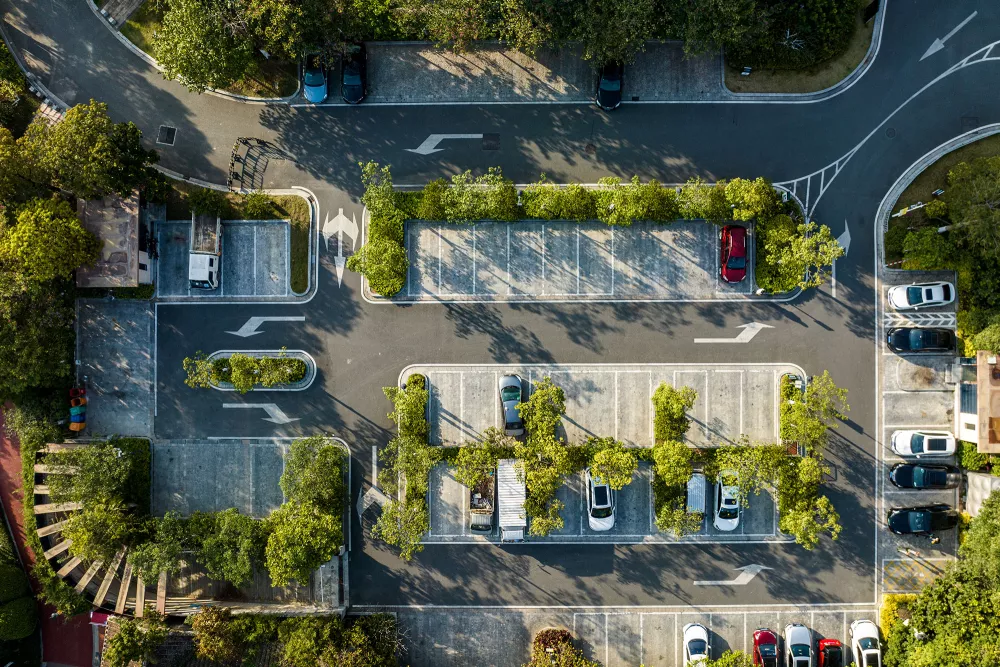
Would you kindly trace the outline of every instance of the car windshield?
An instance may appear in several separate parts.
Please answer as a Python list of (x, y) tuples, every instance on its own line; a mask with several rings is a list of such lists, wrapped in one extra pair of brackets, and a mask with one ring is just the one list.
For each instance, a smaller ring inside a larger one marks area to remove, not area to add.
[(521, 392), (519, 388), (512, 386), (504, 387), (501, 391), (501, 400), (505, 402), (508, 401), (519, 401), (521, 396)]
[(907, 300), (910, 305), (915, 305), (923, 303), (922, 289), (920, 287), (912, 286), (906, 289)]
[(320, 70), (307, 70), (304, 79), (306, 85), (311, 86), (319, 86), (324, 84), (324, 76)]
[[(913, 511), (908, 514), (907, 520), (909, 528), (913, 532), (928, 532), (930, 529), (930, 513), (923, 511)], [(861, 640), (862, 648), (865, 648), (863, 642), (872, 640), (866, 639)]]
[(776, 645), (772, 644), (762, 644), (758, 646), (758, 650), (762, 658), (771, 657), (777, 656)]
[(606, 76), (602, 76), (600, 83), (600, 89), (605, 91), (616, 92), (621, 90), (621, 80), (617, 78), (609, 78)]
[(863, 659), (864, 663), (864, 667), (880, 667), (880, 658), (878, 653), (873, 652), (865, 655)]
[(924, 443), (925, 437), (919, 434), (914, 434), (911, 438), (911, 449), (913, 453), (922, 453), (924, 450)]
[(348, 86), (361, 86), (362, 83), (359, 71), (356, 65), (350, 65), (344, 69), (343, 78), (343, 85)]
[(689, 642), (688, 646), (690, 655), (695, 656), (707, 655), (707, 644), (704, 640), (698, 639), (694, 639)]
[(746, 257), (730, 257), (726, 265), (730, 269), (744, 269), (746, 266)]
[(827, 647), (824, 651), (824, 667), (843, 667), (842, 652), (839, 647)]
[(519, 422), (512, 422), (508, 421), (506, 422), (505, 423), (505, 428), (509, 430), (514, 429), (521, 428), (523, 423)]
[(808, 657), (810, 654), (810, 649), (809, 645), (803, 644), (794, 644), (790, 646), (791, 655), (794, 657)]
[(876, 639), (868, 637), (859, 639), (858, 643), (860, 648), (864, 651), (871, 650), (877, 650), (879, 646)]

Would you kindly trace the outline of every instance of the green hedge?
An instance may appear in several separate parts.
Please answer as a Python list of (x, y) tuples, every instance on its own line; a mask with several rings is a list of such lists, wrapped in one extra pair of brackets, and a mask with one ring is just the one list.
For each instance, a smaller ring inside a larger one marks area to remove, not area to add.
[(37, 610), (35, 598), (29, 596), (25, 596), (0, 605), (0, 640), (8, 641), (21, 639), (30, 635), (35, 629), (37, 621)]
[(30, 594), (30, 589), (27, 576), (16, 563), (2, 563), (0, 566), (0, 603), (5, 603), (15, 599)]

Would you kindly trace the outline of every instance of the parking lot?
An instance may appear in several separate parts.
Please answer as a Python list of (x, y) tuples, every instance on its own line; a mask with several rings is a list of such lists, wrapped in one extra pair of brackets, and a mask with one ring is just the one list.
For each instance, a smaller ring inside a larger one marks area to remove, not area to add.
[[(955, 328), (955, 302), (944, 307), (918, 311), (896, 311), (887, 302), (886, 294), (891, 285), (955, 279), (950, 272), (907, 272), (890, 272), (883, 278), (877, 339), (879, 347), (879, 386), (881, 405), (881, 432), (877, 486), (880, 490), (877, 517), (880, 528), (878, 532), (879, 576), (882, 592), (915, 592), (939, 574), (957, 552), (957, 530), (939, 531), (940, 543), (934, 545), (925, 537), (893, 534), (885, 526), (886, 513), (893, 507), (910, 507), (943, 503), (959, 509), (960, 489), (926, 490), (900, 489), (889, 483), (889, 472), (896, 463), (916, 461), (900, 457), (891, 450), (891, 435), (896, 430), (916, 430), (953, 431), (955, 414), (955, 362), (959, 352), (937, 353), (894, 353), (885, 344), (886, 332), (892, 327), (918, 327)], [(956, 457), (921, 459), (922, 462), (956, 465)]]
[(739, 365), (683, 364), (570, 364), (566, 365), (414, 365), (403, 370), (401, 380), (415, 372), (427, 376), (430, 391), (429, 416), (432, 444), (457, 445), (479, 437), (485, 428), (502, 425), (497, 384), (501, 375), (513, 373), (522, 377), (527, 397), (534, 383), (548, 376), (564, 390), (566, 401), (561, 433), (569, 443), (578, 443), (591, 436), (611, 436), (633, 446), (653, 446), (653, 419), (652, 394), (661, 382), (694, 388), (698, 396), (689, 416), (693, 421), (685, 439), (691, 445), (710, 446), (733, 442), (743, 433), (753, 440), (776, 442), (778, 435), (778, 383), (783, 373), (804, 375), (802, 368), (789, 364), (743, 364)]
[(158, 235), (159, 258), (157, 262), (157, 296), (164, 300), (177, 300), (252, 297), (284, 297), (289, 295), (289, 224), (283, 221), (229, 221), (222, 224), (222, 269), (220, 277), (220, 287), (216, 290), (194, 290), (189, 287), (188, 272), (191, 225), (190, 221), (168, 221), (159, 224)]
[(406, 658), (410, 663), (452, 667), (471, 665), (492, 665), (498, 667), (517, 667), (528, 661), (531, 640), (538, 631), (550, 627), (570, 629), (588, 658), (599, 661), (605, 667), (680, 667), (684, 665), (682, 644), (683, 628), (687, 623), (701, 623), (708, 629), (712, 659), (718, 659), (727, 649), (749, 651), (752, 647), (752, 632), (764, 626), (780, 635), (787, 624), (799, 622), (812, 629), (815, 642), (824, 637), (839, 639), (844, 645), (847, 664), (851, 662), (849, 628), (854, 619), (877, 620), (877, 608), (859, 605), (842, 607), (702, 608), (693, 607), (633, 610), (617, 609), (574, 610), (563, 608), (478, 610), (473, 614), (444, 609), (409, 609), (396, 612), (403, 635), (411, 638), (406, 647)]
[[(605, 532), (596, 532), (590, 529), (587, 518), (585, 478), (582, 471), (571, 475), (555, 495), (564, 505), (563, 511), (564, 527), (545, 537), (526, 536), (526, 541), (542, 543), (600, 543), (619, 544), (697, 542), (761, 542), (788, 541), (792, 539), (778, 533), (776, 507), (773, 499), (767, 492), (751, 497), (747, 507), (743, 508), (738, 529), (730, 532), (718, 531), (712, 523), (714, 485), (707, 484), (705, 500), (706, 516), (700, 532), (677, 539), (671, 534), (661, 533), (655, 526), (654, 504), (651, 488), (651, 467), (642, 461), (632, 482), (617, 493), (614, 528)], [(432, 469), (430, 480), (430, 530), (423, 541), (427, 543), (499, 543), (500, 537), (495, 514), (493, 531), (489, 533), (476, 533), (469, 528), (469, 490), (454, 478), (454, 469), (443, 463)]]
[(670, 301), (746, 299), (755, 291), (753, 271), (754, 258), (752, 229), (748, 251), (748, 276), (740, 283), (728, 284), (719, 277), (719, 226), (702, 221), (680, 221), (667, 224), (638, 222), (626, 228), (614, 228), (599, 222), (544, 222), (482, 223), (463, 225), (411, 221), (407, 226), (406, 243), (410, 263), (406, 289), (391, 300), (404, 302), (483, 301), (608, 300)]

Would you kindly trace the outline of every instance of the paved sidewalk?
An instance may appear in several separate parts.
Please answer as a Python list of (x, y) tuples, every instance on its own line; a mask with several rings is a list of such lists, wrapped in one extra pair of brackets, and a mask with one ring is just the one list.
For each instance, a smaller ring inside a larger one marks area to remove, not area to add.
[[(369, 44), (369, 89), (366, 103), (434, 103), (589, 102), (594, 96), (596, 80), (592, 64), (582, 59), (579, 46), (572, 46), (558, 50), (542, 50), (534, 58), (494, 43), (479, 44), (476, 50), (460, 54), (437, 48), (428, 43), (398, 43), (376, 42)], [(734, 98), (722, 85), (722, 58), (720, 54), (685, 58), (681, 42), (650, 42), (632, 65), (626, 66), (622, 99), (637, 101), (714, 100)], [(331, 91), (330, 103), (342, 103), (338, 91)]]

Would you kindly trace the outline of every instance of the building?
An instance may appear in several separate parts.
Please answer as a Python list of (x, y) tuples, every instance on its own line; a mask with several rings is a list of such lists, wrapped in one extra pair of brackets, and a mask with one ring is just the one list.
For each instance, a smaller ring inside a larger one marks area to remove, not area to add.
[(958, 366), (960, 370), (959, 381), (956, 387), (955, 434), (960, 440), (976, 443), (978, 453), (1000, 454), (1000, 365), (997, 354), (986, 351), (979, 351), (974, 359), (966, 358), (959, 360)]
[(76, 273), (77, 286), (83, 288), (135, 287), (141, 284), (151, 284), (152, 276), (149, 247), (149, 233), (141, 214), (138, 192), (134, 192), (127, 200), (113, 195), (96, 200), (78, 200), (77, 213), (82, 225), (103, 241), (101, 256), (93, 265), (79, 268)]

